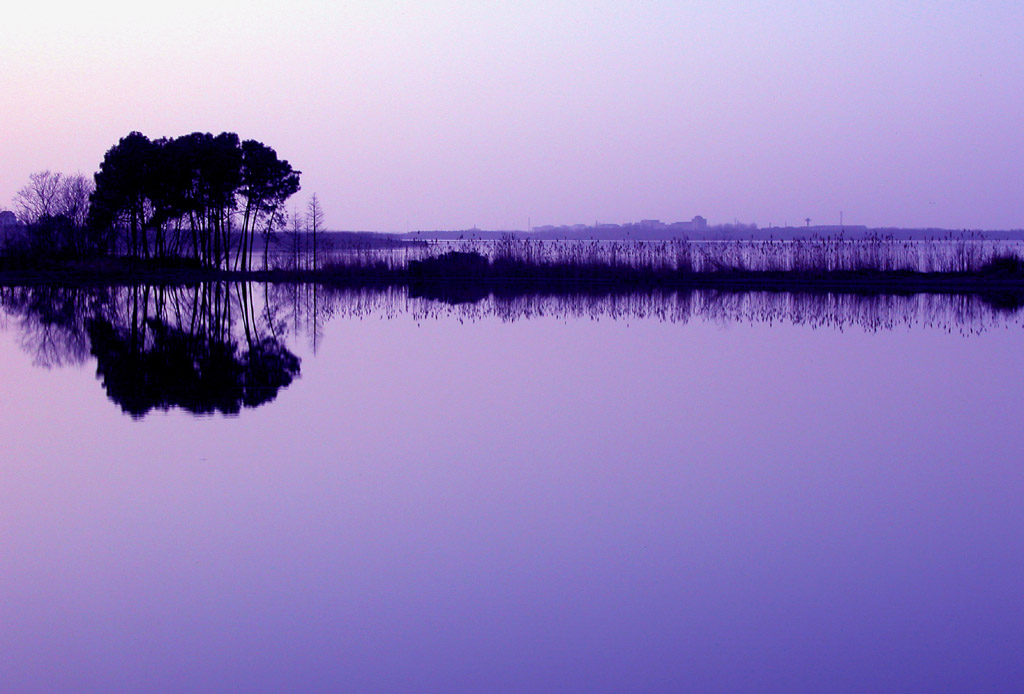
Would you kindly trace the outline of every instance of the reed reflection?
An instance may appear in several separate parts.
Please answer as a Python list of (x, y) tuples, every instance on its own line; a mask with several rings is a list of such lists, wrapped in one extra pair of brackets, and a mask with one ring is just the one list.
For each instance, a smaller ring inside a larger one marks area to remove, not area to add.
[(454, 318), (464, 322), (495, 318), (505, 322), (543, 318), (570, 320), (648, 320), (684, 324), (694, 321), (723, 323), (782, 324), (841, 330), (856, 328), (870, 332), (917, 327), (969, 335), (1020, 322), (1022, 304), (1018, 297), (986, 296), (958, 294), (884, 294), (760, 292), (705, 290), (629, 292), (596, 291), (584, 292), (518, 292), (511, 290), (481, 294), (470, 287), (454, 286), (439, 290), (418, 288), (375, 291), (327, 291), (323, 296), (324, 305), (330, 306), (331, 316), (364, 317), (373, 313), (390, 319), (406, 314), (417, 320)]
[(208, 283), (189, 287), (0, 287), (0, 304), (19, 333), (20, 344), (38, 366), (47, 368), (85, 364), (92, 359), (107, 396), (135, 419), (155, 410), (179, 409), (195, 414), (232, 414), (269, 403), (300, 375), (300, 358), (292, 351), (296, 341), (306, 340), (315, 355), (322, 339), (324, 326), (329, 320), (362, 318), (476, 321), (495, 319), (505, 322), (550, 318), (565, 320), (653, 320), (683, 325), (692, 322), (800, 325), (814, 329), (879, 331), (928, 327), (966, 336), (1021, 323), (1020, 303), (995, 297), (942, 294), (888, 295), (709, 291), (546, 293), (506, 291), (486, 294), (456, 287), (440, 292), (395, 287), (382, 289), (339, 289), (313, 285)]

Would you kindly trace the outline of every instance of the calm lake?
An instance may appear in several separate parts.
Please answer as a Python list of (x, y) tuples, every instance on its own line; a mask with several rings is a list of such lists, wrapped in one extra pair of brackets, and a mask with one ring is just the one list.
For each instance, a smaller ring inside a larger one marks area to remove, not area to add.
[(0, 289), (0, 692), (325, 692), (1010, 691), (1024, 682), (1024, 313), (968, 297), (878, 297), (703, 293), (605, 296), (493, 296), (474, 301), (409, 296), (406, 291), (342, 292), (313, 287), (209, 285), (182, 289)]

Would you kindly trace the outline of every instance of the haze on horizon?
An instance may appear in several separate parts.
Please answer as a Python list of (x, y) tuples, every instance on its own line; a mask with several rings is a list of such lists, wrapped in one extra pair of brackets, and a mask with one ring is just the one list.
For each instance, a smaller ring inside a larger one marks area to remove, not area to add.
[(1024, 142), (1024, 68), (1019, 39), (1024, 33), (1024, 5), (1006, 0), (981, 3), (696, 1), (404, 2), (389, 0), (336, 3), (318, 0), (199, 2), (185, 0), (174, 5), (103, 2), (70, 7), (54, 2), (22, 3), (5, 11), (5, 38), (0, 44), (0, 126), (0, 209), (36, 170), (94, 173), (105, 151), (132, 129), (156, 137), (196, 131), (232, 131), (267, 143), (303, 173), (298, 203), (318, 192), (331, 228), (380, 230), (485, 228), (526, 229), (528, 217), (534, 225), (688, 219), (699, 213), (711, 222), (836, 223), (843, 209), (846, 223), (882, 226), (1006, 229), (1024, 227), (1020, 168)]

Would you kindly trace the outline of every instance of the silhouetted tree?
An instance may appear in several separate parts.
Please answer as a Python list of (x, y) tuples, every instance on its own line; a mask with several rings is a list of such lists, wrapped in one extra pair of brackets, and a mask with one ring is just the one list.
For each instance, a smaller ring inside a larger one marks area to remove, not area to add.
[(23, 230), (24, 236), (20, 241), (23, 250), (35, 255), (58, 256), (85, 256), (102, 249), (102, 244), (88, 234), (87, 220), (90, 194), (93, 188), (91, 181), (82, 174), (67, 175), (57, 172), (43, 171), (30, 174), (30, 182), (16, 193), (15, 202), (21, 220), (26, 223)]
[(31, 224), (48, 215), (60, 214), (59, 205), (62, 174), (47, 170), (30, 174), (29, 183), (22, 187), (16, 194), (14, 200), (14, 205), (20, 220), (25, 223)]
[(314, 270), (318, 269), (318, 234), (322, 229), (324, 222), (324, 215), (323, 210), (316, 193), (313, 193), (307, 205), (307, 231), (312, 235), (312, 266)]
[(291, 218), (291, 226), (288, 235), (288, 244), (291, 254), (291, 267), (299, 270), (301, 261), (302, 242), (303, 232), (303, 219), (298, 209), (294, 208), (290, 216)]
[(273, 149), (253, 140), (242, 142), (242, 165), (240, 194), (244, 210), (239, 248), (236, 260), (236, 268), (240, 265), (242, 269), (251, 269), (252, 246), (261, 218), (263, 222), (264, 248), (264, 265), (266, 266), (269, 243), (279, 211), (287, 199), (299, 190), (299, 172), (293, 170), (287, 161), (279, 159)]
[[(107, 152), (96, 176), (96, 189), (91, 198), (90, 219), (94, 228), (111, 230), (122, 238), (125, 251), (130, 257), (165, 257), (185, 255), (187, 246), (195, 262), (212, 267), (231, 267), (231, 250), (235, 249), (235, 268), (251, 269), (252, 244), (257, 231), (270, 234), (280, 206), (299, 189), (299, 174), (272, 149), (251, 139), (241, 144), (236, 133), (213, 134), (197, 132), (176, 138), (151, 141), (139, 132), (132, 132)], [(241, 224), (235, 234), (235, 218), (241, 205)]]
[(25, 238), (28, 252), (35, 256), (60, 257), (74, 256), (79, 257), (84, 254), (78, 252), (81, 244), (81, 238), (80, 230), (68, 216), (62, 214), (56, 215), (47, 214), (25, 227)]
[(237, 206), (236, 193), (242, 181), (242, 157), (238, 136), (233, 133), (212, 134), (196, 132), (164, 143), (161, 149), (165, 152), (163, 169), (167, 172), (160, 180), (173, 182), (168, 186), (167, 199), (169, 217), (187, 221), (191, 235), (192, 255), (197, 262), (214, 267), (228, 267), (230, 258), (231, 216)]
[(91, 223), (97, 227), (108, 226), (113, 229), (123, 231), (126, 251), (130, 257), (142, 257), (143, 249), (148, 256), (147, 230), (153, 223), (154, 207), (150, 200), (153, 173), (156, 163), (157, 146), (141, 133), (133, 131), (107, 152), (95, 177), (95, 190), (92, 195), (90, 210)]

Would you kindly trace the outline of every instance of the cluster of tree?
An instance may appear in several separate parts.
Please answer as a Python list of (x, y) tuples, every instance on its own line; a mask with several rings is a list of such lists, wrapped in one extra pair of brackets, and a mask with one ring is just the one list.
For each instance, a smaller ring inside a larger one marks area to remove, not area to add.
[(89, 234), (87, 224), (91, 196), (94, 190), (93, 182), (81, 173), (68, 175), (47, 170), (31, 174), (29, 183), (18, 191), (14, 199), (14, 205), (20, 224), (17, 229), (19, 233), (9, 242), (18, 250), (36, 255), (61, 256), (79, 256), (89, 254), (97, 241)]
[[(255, 140), (241, 141), (236, 133), (211, 134), (198, 132), (179, 137), (151, 140), (140, 132), (132, 132), (107, 151), (93, 181), (81, 174), (69, 175), (47, 171), (31, 174), (30, 181), (14, 198), (20, 224), (15, 248), (35, 255), (55, 257), (85, 257), (112, 253), (147, 259), (189, 258), (206, 267), (251, 270), (255, 240), (262, 235), (265, 253), (276, 228), (287, 222), (283, 205), (300, 187), (300, 174), (271, 148)], [(322, 212), (312, 212), (311, 228), (322, 232)]]
[(300, 189), (298, 173), (270, 147), (254, 140), (241, 141), (235, 133), (194, 133), (180, 137), (151, 140), (139, 132), (132, 132), (107, 152), (96, 175), (89, 215), (90, 228), (117, 240), (121, 250), (129, 256), (146, 258), (189, 257), (209, 267), (250, 269), (255, 237), (263, 233), (266, 244), (278, 223), (285, 201)]
[(323, 240), (324, 226), (324, 212), (316, 192), (309, 199), (304, 217), (297, 208), (292, 211), (290, 229), (286, 232), (285, 251), (289, 269), (312, 269), (319, 268), (323, 251), (329, 249), (330, 243)]

